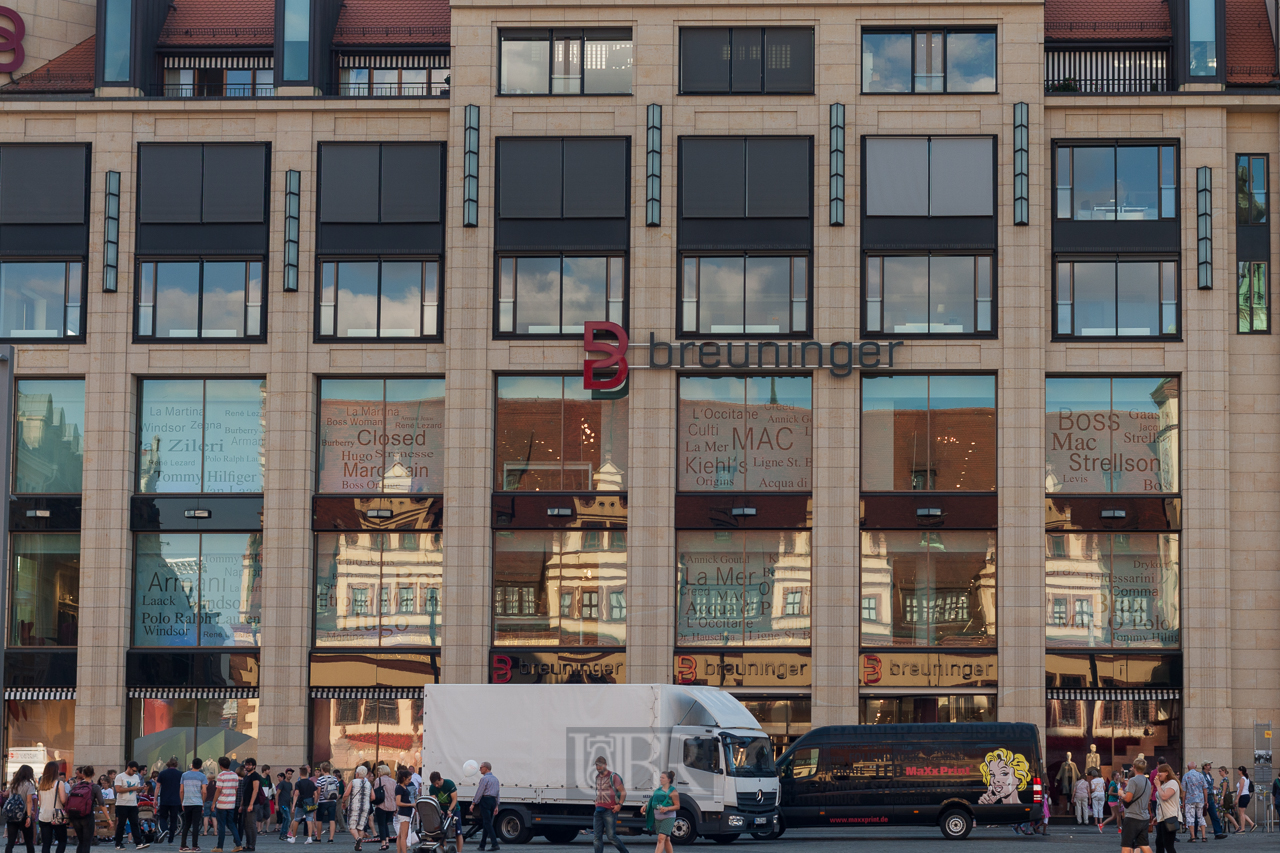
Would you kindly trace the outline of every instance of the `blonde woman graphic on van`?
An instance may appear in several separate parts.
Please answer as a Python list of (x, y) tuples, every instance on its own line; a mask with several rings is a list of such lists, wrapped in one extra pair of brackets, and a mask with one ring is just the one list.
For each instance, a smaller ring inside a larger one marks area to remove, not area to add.
[(999, 748), (986, 755), (980, 768), (984, 782), (989, 789), (979, 798), (979, 804), (1007, 803), (1016, 804), (1020, 802), (1018, 791), (1024, 790), (1031, 777), (1029, 765), (1025, 757), (1005, 748)]

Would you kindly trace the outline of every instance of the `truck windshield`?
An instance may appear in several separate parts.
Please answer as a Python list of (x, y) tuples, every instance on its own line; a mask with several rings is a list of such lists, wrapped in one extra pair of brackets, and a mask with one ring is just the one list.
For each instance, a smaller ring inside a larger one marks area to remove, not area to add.
[(724, 733), (722, 737), (728, 762), (729, 775), (741, 777), (774, 777), (776, 772), (771, 741), (766, 737), (747, 737)]

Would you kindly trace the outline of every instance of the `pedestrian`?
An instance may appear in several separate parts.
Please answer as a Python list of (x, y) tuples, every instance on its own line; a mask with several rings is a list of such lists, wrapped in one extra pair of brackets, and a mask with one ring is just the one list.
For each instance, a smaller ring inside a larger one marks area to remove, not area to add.
[(414, 806), (410, 791), (412, 772), (406, 767), (401, 767), (396, 774), (395, 796), (396, 810), (394, 822), (396, 837), (396, 845), (397, 853), (408, 853), (408, 837)]
[(34, 853), (34, 837), (36, 808), (36, 787), (33, 769), (24, 763), (15, 772), (10, 782), (3, 807), (7, 830), (7, 841), (4, 853), (12, 853), (19, 833), (22, 834), (27, 853)]
[(115, 776), (114, 784), (115, 794), (115, 849), (124, 850), (123, 841), (126, 821), (129, 825), (136, 849), (140, 850), (150, 846), (143, 838), (139, 821), (138, 794), (146, 790), (146, 785), (139, 771), (139, 764), (135, 761), (129, 761), (125, 773)]
[(674, 826), (675, 818), (679, 808), (679, 794), (674, 789), (674, 780), (672, 771), (662, 771), (660, 775), (659, 786), (651, 795), (647, 803), (641, 806), (641, 812), (646, 818), (646, 829), (657, 833), (656, 853), (674, 853), (670, 839)]
[(1146, 774), (1147, 769), (1145, 759), (1137, 758), (1133, 763), (1131, 776), (1121, 796), (1121, 801), (1125, 804), (1121, 835), (1122, 853), (1132, 853), (1135, 849), (1151, 853), (1148, 837), (1148, 828), (1150, 817), (1150, 781)]
[[(1241, 765), (1237, 769), (1239, 777), (1237, 784), (1236, 797), (1236, 814), (1238, 826), (1237, 832), (1251, 832), (1258, 827), (1253, 819), (1245, 812), (1251, 801), (1253, 790), (1252, 781), (1245, 766)], [(1248, 830), (1245, 829), (1246, 821), (1248, 825)]]
[(165, 767), (157, 776), (157, 793), (155, 814), (158, 832), (163, 834), (167, 828), (167, 843), (172, 844), (179, 829), (179, 821), (182, 810), (182, 802), (181, 781), (184, 774), (178, 768), (178, 761), (176, 757), (169, 757)]
[(608, 769), (606, 758), (602, 755), (595, 759), (596, 776), (593, 821), (594, 853), (602, 853), (604, 840), (606, 836), (619, 853), (628, 853), (626, 846), (618, 839), (616, 831), (617, 816), (626, 797), (625, 786), (620, 776)]
[(1098, 827), (1100, 834), (1102, 831), (1102, 827), (1114, 821), (1119, 833), (1122, 820), (1122, 808), (1119, 800), (1120, 794), (1121, 774), (1118, 770), (1112, 773), (1106, 792), (1106, 799), (1109, 815)]
[(1076, 781), (1072, 795), (1072, 803), (1074, 808), (1077, 824), (1088, 824), (1088, 819), (1090, 808), (1090, 793), (1089, 780), (1087, 776), (1082, 776)]
[(344, 793), (344, 804), (347, 817), (347, 826), (355, 842), (354, 847), (355, 851), (361, 851), (365, 825), (367, 821), (371, 804), (371, 786), (368, 778), (368, 770), (363, 765), (355, 768), (354, 778)]
[(491, 845), (491, 850), (496, 851), (500, 849), (494, 827), (494, 821), (500, 802), (500, 782), (492, 772), (492, 765), (486, 761), (479, 766), (482, 775), (471, 805), (471, 812), (481, 819), (482, 827), (482, 836), (477, 850), (484, 851), (487, 839)]
[[(199, 853), (200, 848), (199, 841), (207, 779), (202, 769), (203, 761), (198, 757), (194, 757), (188, 770), (182, 774), (180, 782), (181, 790), (182, 818), (180, 853)], [(191, 844), (186, 843), (190, 832)]]
[(1106, 797), (1106, 785), (1098, 768), (1089, 768), (1088, 772), (1090, 792), (1090, 802), (1094, 823), (1100, 828), (1103, 818), (1103, 810)]
[(38, 783), (38, 820), (42, 844), (42, 853), (50, 853), (51, 842), (57, 841), (56, 853), (64, 853), (67, 845), (67, 820), (65, 808), (70, 786), (60, 779), (60, 763), (56, 761), (48, 761)]
[(278, 834), (280, 840), (285, 840), (290, 827), (293, 803), (293, 785), (290, 779), (292, 773), (291, 769), (285, 772), (278, 773), (275, 786), (276, 796), (276, 816), (278, 824)]
[(1228, 832), (1239, 832), (1240, 828), (1235, 816), (1235, 791), (1231, 786), (1228, 769), (1221, 764), (1218, 769), (1219, 775), (1218, 791), (1221, 805), (1221, 813), (1225, 821), (1233, 828)]
[(1157, 790), (1156, 831), (1156, 853), (1176, 853), (1176, 841), (1181, 822), (1181, 790), (1172, 768), (1167, 764), (1160, 764), (1157, 769), (1157, 782), (1159, 786)]
[(1227, 837), (1218, 812), (1212, 774), (1213, 772), (1211, 762), (1204, 762), (1199, 770), (1205, 783), (1205, 805), (1212, 827), (1215, 839), (1220, 840)]
[(242, 764), (245, 774), (241, 784), (240, 810), (243, 815), (243, 825), (244, 849), (251, 852), (255, 851), (261, 816), (265, 813), (265, 794), (263, 790), (263, 777), (257, 770), (256, 758), (246, 757)]
[(309, 844), (318, 839), (317, 825), (315, 820), (317, 788), (315, 783), (310, 777), (310, 768), (305, 765), (299, 768), (298, 778), (294, 785), (293, 798), (293, 819), (290, 825), (290, 831), (287, 841), (296, 844), (297, 828), (301, 827), (305, 837), (304, 843)]
[(71, 789), (67, 804), (67, 813), (70, 824), (76, 833), (77, 841), (76, 853), (91, 853), (91, 847), (95, 843), (96, 829), (95, 809), (110, 823), (101, 788), (94, 781), (94, 768), (90, 764), (79, 768), (76, 781)]
[(236, 814), (237, 793), (240, 781), (239, 777), (231, 768), (230, 759), (225, 755), (218, 759), (219, 772), (215, 784), (215, 813), (217, 824), (217, 843), (212, 853), (222, 853), (227, 831), (229, 827), (235, 846), (232, 853), (239, 853), (242, 849)]
[(440, 804), (443, 815), (453, 814), (456, 837), (455, 853), (461, 853), (463, 846), (462, 821), (460, 808), (458, 804), (459, 797), (456, 784), (451, 780), (443, 778), (441, 773), (433, 770), (429, 776), (430, 784), (428, 790), (429, 795), (435, 797)]
[(204, 828), (203, 835), (208, 836), (215, 829), (216, 811), (215, 807), (217, 792), (215, 767), (211, 766), (205, 769), (206, 778), (205, 793), (205, 800), (202, 806), (202, 815), (204, 819)]
[(341, 785), (338, 779), (333, 775), (331, 764), (327, 762), (322, 762), (319, 768), (320, 774), (316, 780), (317, 790), (317, 805), (316, 820), (318, 827), (317, 841), (323, 836), (326, 823), (328, 824), (329, 840), (331, 844), (334, 840), (338, 806), (341, 795)]
[(116, 822), (114, 779), (116, 775), (116, 770), (109, 770), (104, 776), (100, 778), (98, 783), (102, 792), (108, 816), (108, 837), (113, 836)]
[(379, 764), (377, 768), (377, 777), (373, 784), (372, 799), (374, 813), (381, 850), (386, 851), (393, 836), (393, 826), (396, 809), (395, 802), (395, 783), (389, 767), (385, 764)]
[(1205, 806), (1206, 780), (1196, 768), (1195, 762), (1191, 760), (1188, 764), (1182, 780), (1183, 802), (1183, 809), (1190, 842), (1196, 842), (1196, 827), (1200, 828), (1201, 841), (1207, 841), (1204, 810)]
[(261, 815), (257, 828), (258, 835), (267, 831), (271, 816), (274, 811), (274, 786), (270, 765), (263, 765), (258, 771), (262, 778), (263, 794), (266, 804), (254, 814)]

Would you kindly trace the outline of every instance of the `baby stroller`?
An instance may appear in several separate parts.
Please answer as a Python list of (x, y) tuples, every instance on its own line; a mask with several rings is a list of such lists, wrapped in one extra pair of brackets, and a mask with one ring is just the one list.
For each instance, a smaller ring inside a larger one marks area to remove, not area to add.
[(457, 831), (454, 826), (454, 814), (445, 814), (437, 800), (428, 794), (417, 799), (409, 831), (418, 835), (418, 842), (415, 849), (421, 853), (454, 853), (453, 841)]

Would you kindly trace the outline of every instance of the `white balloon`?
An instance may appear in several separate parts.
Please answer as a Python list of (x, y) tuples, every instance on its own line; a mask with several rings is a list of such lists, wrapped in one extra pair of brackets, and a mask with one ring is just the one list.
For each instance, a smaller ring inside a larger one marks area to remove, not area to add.
[(473, 777), (479, 772), (479, 764), (474, 760), (469, 760), (464, 763), (462, 770), (463, 770), (464, 777), (469, 778)]

